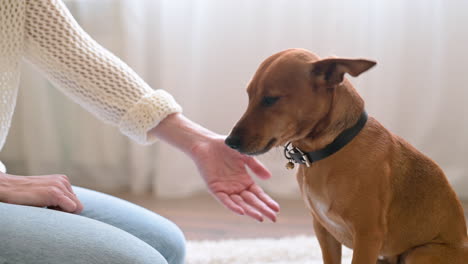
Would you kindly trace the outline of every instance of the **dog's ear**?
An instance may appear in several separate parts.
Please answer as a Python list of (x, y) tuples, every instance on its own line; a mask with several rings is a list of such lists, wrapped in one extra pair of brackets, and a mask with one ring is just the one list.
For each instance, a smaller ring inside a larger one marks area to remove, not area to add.
[(319, 86), (334, 87), (342, 82), (344, 78), (344, 74), (347, 73), (355, 77), (366, 71), (375, 65), (377, 62), (363, 59), (354, 59), (332, 58), (328, 58), (330, 59), (325, 59), (312, 63), (312, 68), (311, 73), (313, 76), (315, 83)]

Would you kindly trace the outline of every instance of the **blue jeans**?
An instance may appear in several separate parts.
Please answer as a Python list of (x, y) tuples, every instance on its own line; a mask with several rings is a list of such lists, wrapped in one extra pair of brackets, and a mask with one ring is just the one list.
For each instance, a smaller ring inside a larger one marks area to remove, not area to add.
[(79, 215), (41, 208), (0, 203), (0, 264), (94, 264), (151, 264), (171, 263), (178, 264), (184, 263), (185, 251), (185, 240), (183, 234), (175, 224), (164, 218), (146, 209), (112, 196), (79, 187), (72, 187), (84, 206), (84, 211)]

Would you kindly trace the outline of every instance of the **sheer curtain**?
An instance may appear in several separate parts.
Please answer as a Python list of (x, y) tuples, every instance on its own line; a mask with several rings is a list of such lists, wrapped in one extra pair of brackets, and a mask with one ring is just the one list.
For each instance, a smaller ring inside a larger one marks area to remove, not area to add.
[[(377, 67), (352, 81), (366, 101), (369, 114), (374, 116), (388, 128), (406, 139), (441, 165), (460, 196), (468, 200), (468, 107), (466, 103), (468, 78), (464, 66), (468, 60), (468, 18), (465, 14), (468, 5), (467, 1), (421, 0), (410, 1), (336, 0), (330, 1), (308, 0), (241, 0), (235, 1), (201, 0), (158, 1), (150, 0), (76, 0), (66, 2), (78, 21), (90, 35), (129, 64), (154, 88), (163, 88), (172, 93), (183, 107), (188, 117), (217, 132), (227, 134), (244, 111), (247, 103), (245, 87), (261, 61), (270, 55), (286, 48), (299, 47), (311, 50), (322, 56), (364, 57), (379, 61)], [(75, 184), (109, 191), (128, 187), (137, 192), (152, 190), (159, 197), (181, 197), (205, 188), (192, 162), (183, 154), (162, 143), (149, 147), (138, 146), (120, 135), (116, 129), (99, 123), (96, 119), (60, 94), (32, 70), (25, 67), (14, 123), (5, 148), (0, 156), (11, 172), (32, 174), (60, 172), (68, 174)], [(272, 180), (261, 183), (273, 196), (298, 196), (294, 173), (285, 169), (280, 148), (260, 158), (274, 174)]]

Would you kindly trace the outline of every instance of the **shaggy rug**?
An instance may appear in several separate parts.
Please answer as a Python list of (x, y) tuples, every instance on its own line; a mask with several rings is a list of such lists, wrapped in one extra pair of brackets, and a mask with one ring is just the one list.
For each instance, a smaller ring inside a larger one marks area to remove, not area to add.
[[(322, 264), (321, 251), (316, 238), (308, 236), (300, 236), (296, 237), (287, 237), (279, 239), (250, 239), (232, 240), (210, 241), (189, 241), (187, 244), (187, 264), (269, 264)], [(352, 251), (344, 247), (342, 253), (343, 263), (351, 263)]]

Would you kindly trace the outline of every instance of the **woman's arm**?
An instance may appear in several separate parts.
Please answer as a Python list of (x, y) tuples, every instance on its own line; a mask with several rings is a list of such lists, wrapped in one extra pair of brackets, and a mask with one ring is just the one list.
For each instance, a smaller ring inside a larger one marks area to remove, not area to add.
[(163, 90), (154, 90), (150, 87), (127, 65), (95, 41), (79, 26), (61, 0), (33, 0), (26, 3), (25, 40), (25, 53), (26, 59), (36, 66), (60, 90), (76, 102), (105, 122), (119, 127), (120, 131), (134, 140), (142, 144), (148, 144), (154, 142), (155, 138), (148, 137), (148, 131), (155, 126), (169, 114), (181, 112), (181, 108), (175, 101), (171, 95)]

